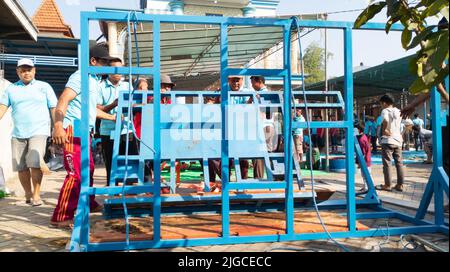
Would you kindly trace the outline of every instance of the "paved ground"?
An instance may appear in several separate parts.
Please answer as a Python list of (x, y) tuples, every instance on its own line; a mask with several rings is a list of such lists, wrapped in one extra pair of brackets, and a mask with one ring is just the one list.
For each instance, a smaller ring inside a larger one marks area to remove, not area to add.
[[(42, 197), (45, 205), (38, 207), (32, 207), (24, 204), (23, 191), (17, 179), (9, 180), (6, 186), (14, 191), (14, 196), (0, 200), (0, 251), (14, 251), (18, 252), (31, 251), (66, 251), (66, 244), (70, 236), (70, 231), (50, 228), (49, 223), (50, 217), (54, 207), (65, 175), (64, 171), (52, 173), (44, 178)], [(386, 206), (399, 210), (405, 213), (414, 214), (422, 195), (425, 186), (431, 171), (431, 167), (427, 165), (412, 164), (406, 166), (406, 176), (405, 193), (382, 192), (381, 197), (385, 203), (392, 203), (397, 205), (386, 204)], [(308, 241), (306, 242), (266, 243), (243, 245), (215, 246), (188, 248), (181, 248), (157, 250), (151, 251), (198, 251), (242, 252), (255, 251), (261, 252), (268, 251), (335, 251), (339, 249), (329, 241)], [(341, 239), (340, 242), (352, 251), (426, 251), (430, 248), (419, 247), (415, 249), (409, 244), (406, 248), (398, 236), (393, 236), (387, 239), (387, 237), (356, 239)], [(345, 190), (345, 174), (335, 174), (321, 177), (317, 177), (318, 187), (331, 187), (339, 191)], [(448, 237), (440, 234), (432, 234), (420, 236), (433, 242), (448, 250)], [(96, 183), (101, 187), (104, 183), (105, 170), (99, 167), (96, 171)], [(382, 173), (381, 166), (373, 166), (373, 175), (377, 184), (382, 183)], [(371, 227), (385, 227), (387, 222), (384, 218), (370, 222)], [(388, 223), (392, 226), (402, 226), (403, 222), (391, 219)], [(333, 198), (342, 198), (344, 194), (337, 192)], [(357, 177), (356, 181), (359, 187), (362, 179)], [(398, 206), (408, 204), (413, 209)]]

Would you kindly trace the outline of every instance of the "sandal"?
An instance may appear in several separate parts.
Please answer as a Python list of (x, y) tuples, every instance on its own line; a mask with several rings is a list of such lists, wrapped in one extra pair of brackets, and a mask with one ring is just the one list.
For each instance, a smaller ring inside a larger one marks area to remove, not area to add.
[(40, 199), (36, 200), (33, 200), (31, 204), (33, 207), (40, 206), (44, 204), (42, 200)]
[(401, 192), (403, 192), (403, 185), (397, 184), (394, 188), (394, 190)]
[(379, 190), (391, 192), (392, 190), (390, 186), (384, 185), (378, 185), (374, 188), (377, 190)]
[(74, 227), (74, 225), (73, 220), (65, 220), (67, 221), (62, 221), (58, 222), (50, 221), (50, 226), (56, 228), (64, 229), (68, 228), (73, 229)]

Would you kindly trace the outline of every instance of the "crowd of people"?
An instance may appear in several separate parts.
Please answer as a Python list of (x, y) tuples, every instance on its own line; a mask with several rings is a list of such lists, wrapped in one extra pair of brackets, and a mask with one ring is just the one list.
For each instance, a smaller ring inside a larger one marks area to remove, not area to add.
[[(412, 145), (416, 151), (424, 150), (427, 155), (427, 159), (423, 163), (432, 164), (432, 131), (425, 128), (423, 119), (420, 118), (419, 114), (415, 113), (414, 115), (414, 119), (412, 119), (407, 116), (401, 119), (400, 130), (402, 141), (402, 150), (406, 151), (410, 151)], [(372, 146), (371, 151), (373, 153), (379, 152), (378, 148), (381, 142), (381, 137), (382, 117), (381, 115), (376, 118), (369, 116), (365, 116), (365, 121), (362, 125), (363, 129), (363, 133), (368, 139)]]
[[(17, 74), (20, 80), (8, 87), (0, 100), (0, 120), (10, 106), (15, 127), (12, 136), (12, 158), (14, 170), (18, 172), (19, 179), (25, 192), (25, 203), (35, 206), (43, 205), (40, 195), (47, 141), (50, 136), (52, 140), (50, 156), (54, 158), (58, 154), (63, 154), (63, 160), (59, 164), (64, 166), (67, 173), (63, 184), (50, 223), (56, 227), (65, 227), (72, 226), (80, 192), (81, 180), (81, 148), (80, 131), (76, 131), (83, 110), (81, 98), (81, 75), (80, 70), (71, 75), (58, 100), (50, 84), (35, 79), (37, 69), (31, 59), (20, 59), (17, 66)], [(423, 127), (423, 121), (416, 115), (414, 119), (402, 119), (400, 110), (394, 107), (394, 99), (386, 94), (379, 100), (383, 110), (377, 120), (367, 116), (365, 126), (358, 125), (358, 140), (362, 148), (367, 166), (371, 165), (371, 152), (377, 152), (377, 144), (381, 144), (385, 184), (377, 188), (383, 190), (391, 190), (391, 182), (390, 167), (393, 158), (397, 171), (397, 184), (394, 189), (403, 191), (404, 173), (402, 162), (402, 149), (409, 149), (409, 140), (413, 139), (416, 150), (424, 149), (431, 153), (432, 147), (430, 132)], [(129, 83), (123, 80), (121, 75), (110, 75), (104, 78), (90, 74), (89, 79), (89, 125), (91, 133), (95, 130), (96, 120), (100, 120), (99, 140), (93, 139), (92, 150), (101, 151), (106, 170), (108, 185), (110, 180), (114, 144), (113, 135), (116, 131), (116, 118), (119, 93), (130, 89)], [(293, 131), (293, 156), (300, 164), (304, 160), (303, 156), (311, 147), (319, 156), (325, 145), (326, 130), (318, 128), (310, 131), (299, 129)], [(284, 146), (282, 116), (281, 112), (260, 112), (268, 152), (284, 152)], [(139, 142), (132, 130), (140, 139), (142, 117), (140, 112), (136, 112), (130, 128), (124, 124), (120, 129), (120, 154), (125, 154), (125, 144), (128, 139), (129, 155), (139, 154)], [(121, 67), (124, 62), (119, 58), (110, 56), (106, 46), (99, 44), (90, 49), (90, 65)], [(266, 167), (263, 159), (240, 159), (239, 164), (241, 179), (249, 179), (250, 160), (253, 167), (253, 179), (264, 179)], [(208, 162), (210, 184), (213, 191), (220, 191), (220, 184), (215, 177), (221, 178), (221, 160), (211, 158)], [(230, 76), (228, 80), (229, 92), (251, 91), (244, 88), (243, 76)], [(253, 90), (257, 92), (268, 91), (264, 76), (252, 76), (251, 83)], [(161, 75), (161, 94), (169, 93), (175, 85), (167, 75)], [(252, 96), (232, 96), (229, 102), (234, 105), (255, 103)], [(338, 129), (329, 129), (332, 152), (337, 152), (340, 133)], [(90, 212), (99, 212), (103, 210), (103, 206), (95, 200), (95, 196), (90, 196)], [(292, 111), (292, 117), (295, 122), (305, 122), (302, 109)], [(94, 184), (95, 156), (90, 156), (90, 187)], [(137, 90), (148, 90), (149, 82), (142, 78), (136, 83)], [(219, 97), (205, 97), (204, 103), (209, 104), (221, 103)], [(172, 104), (171, 98), (162, 94), (160, 104)], [(145, 169), (146, 175), (152, 177), (153, 164), (148, 164)], [(313, 121), (322, 121), (322, 115), (314, 116)], [(149, 95), (147, 103), (153, 103), (153, 97)], [(169, 193), (168, 188), (163, 188), (161, 193)], [(177, 173), (183, 165), (177, 163)], [(234, 167), (234, 160), (230, 160), (230, 167)], [(330, 120), (335, 121), (335, 117), (331, 115)], [(313, 145), (309, 146), (309, 136)], [(256, 94), (256, 100), (261, 98)], [(373, 145), (371, 150), (369, 142)]]

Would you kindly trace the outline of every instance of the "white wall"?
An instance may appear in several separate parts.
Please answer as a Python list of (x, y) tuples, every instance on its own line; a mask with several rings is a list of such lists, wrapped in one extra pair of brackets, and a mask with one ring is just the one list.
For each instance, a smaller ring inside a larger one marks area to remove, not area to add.
[(152, 10), (170, 10), (169, 3), (170, 2), (169, 0), (163, 1), (152, 0), (148, 0), (147, 3), (147, 9)]
[[(7, 180), (12, 177), (13, 173), (12, 169), (11, 150), (11, 136), (13, 125), (11, 115), (11, 110), (10, 108), (0, 121), (0, 165), (3, 169), (6, 181)], [(0, 98), (6, 89), (11, 83), (4, 79), (0, 78)]]

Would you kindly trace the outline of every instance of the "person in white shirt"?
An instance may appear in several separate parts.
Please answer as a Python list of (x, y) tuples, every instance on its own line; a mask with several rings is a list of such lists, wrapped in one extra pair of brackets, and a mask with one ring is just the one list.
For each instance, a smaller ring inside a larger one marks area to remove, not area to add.
[(407, 118), (402, 121), (404, 128), (402, 131), (402, 134), (404, 142), (403, 147), (404, 150), (409, 151), (410, 149), (410, 145), (413, 129), (413, 123), (411, 119), (409, 118)]
[(391, 161), (394, 159), (397, 172), (397, 183), (394, 189), (398, 191), (403, 191), (404, 175), (402, 156), (402, 148), (403, 140), (401, 132), (401, 123), (402, 119), (400, 110), (394, 106), (394, 99), (389, 95), (385, 95), (380, 98), (380, 102), (382, 109), (381, 115), (382, 119), (381, 128), (381, 137), (382, 155), (384, 179), (385, 184), (376, 187), (381, 190), (391, 191)]
[[(252, 161), (254, 173), (254, 178), (257, 179), (262, 179), (264, 178), (265, 168), (265, 163), (263, 159), (253, 159)], [(251, 79), (252, 88), (257, 92), (267, 92), (268, 90), (265, 84), (265, 78), (262, 76), (253, 76), (249, 79)], [(264, 123), (264, 132), (266, 137), (266, 141), (270, 141), (270, 139), (267, 139), (267, 135), (269, 127), (267, 127), (265, 121), (267, 120), (266, 118), (266, 114), (265, 112), (261, 112), (261, 119)], [(260, 103), (260, 98), (258, 94), (256, 96), (257, 100), (258, 98), (258, 103)], [(253, 98), (249, 98), (251, 99), (246, 103), (253, 103)], [(269, 148), (269, 143), (267, 145)]]
[(432, 140), (433, 132), (430, 130), (428, 130), (422, 127), (419, 132), (420, 141), (423, 143), (424, 150), (427, 155), (427, 160), (423, 162), (426, 164), (432, 164), (433, 162), (432, 157), (433, 159), (433, 138)]

